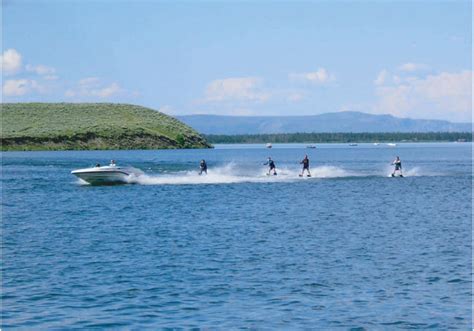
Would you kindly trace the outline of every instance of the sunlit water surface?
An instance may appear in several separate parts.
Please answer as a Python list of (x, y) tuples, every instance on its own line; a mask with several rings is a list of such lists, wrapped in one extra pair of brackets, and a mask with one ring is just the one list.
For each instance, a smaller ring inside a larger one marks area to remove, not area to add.
[[(26, 152), (4, 153), (1, 178), (3, 218), (2, 313), (4, 328), (151, 328), (171, 327), (234, 328), (301, 328), (324, 329), (448, 328), (469, 329), (471, 325), (471, 144), (400, 144), (395, 148), (384, 145), (318, 145), (316, 149), (308, 149), (303, 145), (276, 145), (271, 150), (259, 145), (218, 146), (212, 150), (53, 152)], [(110, 159), (142, 169), (146, 175), (133, 180), (134, 184), (115, 186), (86, 186), (69, 173), (73, 169), (108, 163)], [(402, 158), (406, 178), (389, 178), (390, 163), (397, 154)], [(299, 178), (299, 162), (306, 152), (310, 156), (313, 178)], [(278, 176), (266, 176), (263, 164), (270, 154), (277, 163)], [(201, 158), (207, 159), (209, 173), (206, 177), (196, 173)]]

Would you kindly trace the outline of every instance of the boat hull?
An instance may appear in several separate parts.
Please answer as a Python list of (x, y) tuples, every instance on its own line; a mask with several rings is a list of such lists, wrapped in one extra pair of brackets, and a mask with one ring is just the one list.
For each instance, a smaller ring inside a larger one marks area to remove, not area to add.
[(102, 185), (123, 184), (128, 183), (128, 178), (129, 180), (130, 175), (118, 172), (98, 173), (90, 172), (92, 173), (87, 173), (73, 174), (82, 180), (92, 185)]
[(112, 167), (97, 167), (95, 168), (91, 168), (75, 170), (70, 173), (91, 185), (106, 185), (125, 184), (130, 183), (131, 176), (138, 176), (142, 173), (126, 168)]

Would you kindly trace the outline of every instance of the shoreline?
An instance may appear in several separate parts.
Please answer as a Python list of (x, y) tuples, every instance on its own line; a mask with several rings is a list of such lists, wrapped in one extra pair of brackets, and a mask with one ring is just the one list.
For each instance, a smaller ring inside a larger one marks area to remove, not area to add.
[[(122, 152), (131, 151), (129, 152), (138, 151), (157, 151), (180, 150), (202, 150), (223, 149), (226, 147), (248, 146), (254, 149), (273, 150), (270, 148), (266, 148), (264, 143), (218, 143), (213, 145), (210, 147), (204, 148), (200, 147), (192, 148), (161, 148), (157, 149), (151, 148), (125, 149), (113, 148), (107, 149), (31, 149), (27, 150), (17, 149), (0, 149), (0, 153), (36, 152), (105, 152), (118, 151)], [(468, 145), (474, 143), (471, 141), (462, 142), (452, 141), (423, 141), (413, 142), (379, 142), (377, 146), (372, 142), (365, 142), (357, 143), (362, 147), (370, 146), (376, 148), (388, 148), (395, 149), (396, 147), (403, 146), (421, 144), (448, 144), (457, 146)], [(274, 143), (272, 148), (279, 147), (291, 146), (296, 148), (313, 149), (311, 148), (307, 148), (307, 144), (317, 145), (316, 149), (320, 146), (330, 146), (347, 147), (353, 149), (357, 149), (358, 146), (349, 146), (349, 143), (331, 142), (325, 142), (323, 143)], [(396, 146), (387, 146), (388, 143), (396, 143)]]
[(445, 142), (472, 142), (472, 132), (395, 132), (367, 133), (336, 132), (334, 133), (299, 133), (277, 134), (254, 134), (232, 135), (203, 135), (210, 144), (233, 144), (238, 143), (257, 144), (261, 144), (272, 143), (270, 144), (285, 143), (318, 144), (325, 143), (345, 143), (349, 144), (376, 143), (380, 144), (393, 143)]

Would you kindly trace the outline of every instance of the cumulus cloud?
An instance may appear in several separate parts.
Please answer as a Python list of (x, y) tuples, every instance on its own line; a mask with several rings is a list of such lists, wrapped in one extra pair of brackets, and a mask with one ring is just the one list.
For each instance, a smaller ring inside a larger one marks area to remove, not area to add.
[(23, 95), (36, 90), (36, 91), (43, 92), (49, 89), (44, 85), (45, 81), (52, 81), (58, 79), (55, 68), (44, 65), (34, 65), (28, 64), (23, 67), (23, 57), (16, 49), (7, 49), (0, 56), (0, 65), (3, 74), (7, 76), (15, 75), (24, 69), (26, 73), (34, 74), (41, 77), (35, 77), (43, 82), (39, 83), (33, 79), (22, 79), (10, 80), (7, 87), (3, 89), (7, 91), (6, 96), (16, 96)]
[(205, 101), (208, 102), (242, 101), (263, 102), (267, 101), (270, 97), (270, 92), (263, 90), (263, 79), (256, 77), (238, 77), (236, 78), (229, 78), (214, 80), (207, 85), (205, 92)]
[(320, 84), (329, 82), (335, 80), (335, 76), (334, 75), (329, 73), (325, 68), (317, 68), (319, 69), (313, 72), (297, 73), (293, 73), (289, 74), (289, 79), (293, 81), (306, 82), (315, 83)]
[(424, 70), (428, 70), (429, 68), (429, 66), (425, 64), (419, 63), (415, 63), (409, 62), (407, 63), (402, 64), (397, 68), (401, 71), (406, 72), (412, 72)]
[(27, 66), (26, 64), (26, 69), (28, 72), (32, 72), (42, 76), (47, 76), (54, 75), (56, 72), (55, 68), (43, 65), (36, 65), (36, 66), (28, 64)]
[(29, 88), (29, 80), (24, 79), (20, 79), (18, 80), (7, 80), (3, 85), (3, 94), (6, 96), (19, 96), (24, 95), (28, 92)]
[(56, 80), (59, 78), (56, 74), (56, 69), (52, 67), (44, 65), (35, 65), (27, 64), (25, 68), (27, 72), (32, 73), (33, 73), (40, 76), (43, 80), (51, 81)]
[(35, 80), (25, 79), (11, 79), (5, 81), (3, 85), (2, 91), (4, 96), (22, 96), (27, 94), (31, 92), (37, 92), (44, 93), (46, 90), (46, 88)]
[(376, 87), (376, 93), (379, 99), (374, 111), (380, 113), (389, 113), (397, 116), (423, 118), (437, 118), (455, 121), (471, 121), (472, 117), (472, 71), (464, 71), (453, 73), (445, 72), (423, 78), (412, 77), (389, 84)]
[(2, 72), (6, 75), (9, 75), (17, 73), (21, 68), (22, 66), (22, 57), (20, 53), (14, 49), (8, 49), (4, 51), (2, 55), (0, 55), (0, 60)]
[(121, 92), (122, 90), (120, 86), (116, 83), (113, 83), (109, 85), (96, 91), (95, 90), (96, 95), (102, 98), (107, 98), (115, 95)]
[(81, 98), (86, 97), (95, 97), (104, 99), (112, 97), (125, 92), (125, 90), (121, 88), (119, 84), (115, 82), (107, 85), (102, 82), (98, 77), (88, 77), (78, 81), (77, 85), (73, 88), (66, 90), (65, 95), (66, 97), (73, 98), (77, 97)]
[(100, 79), (97, 77), (86, 77), (88, 78), (84, 78), (78, 81), (78, 85), (81, 87), (86, 88), (90, 88), (99, 86), (100, 82)]
[(384, 69), (385, 70), (380, 71), (375, 80), (374, 79), (374, 84), (377, 85), (383, 85), (386, 81), (388, 77), (389, 73), (388, 71)]

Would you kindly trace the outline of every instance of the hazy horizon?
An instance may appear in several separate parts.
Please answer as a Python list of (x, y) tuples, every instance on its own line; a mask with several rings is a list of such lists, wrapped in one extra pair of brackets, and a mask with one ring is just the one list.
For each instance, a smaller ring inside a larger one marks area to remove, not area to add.
[(435, 121), (445, 121), (453, 123), (472, 123), (471, 121), (461, 122), (439, 119), (417, 118), (417, 119), (406, 117), (396, 116), (388, 113), (384, 114), (372, 114), (367, 112), (361, 111), (345, 110), (343, 111), (336, 111), (317, 114), (299, 115), (259, 115), (257, 114), (253, 115), (249, 115), (217, 114), (201, 113), (197, 113), (181, 114), (175, 115), (176, 117), (199, 116), (214, 116), (237, 117), (295, 117), (307, 117), (323, 115), (342, 113), (355, 113), (368, 115), (385, 116), (391, 116), (400, 119), (422, 120)]

